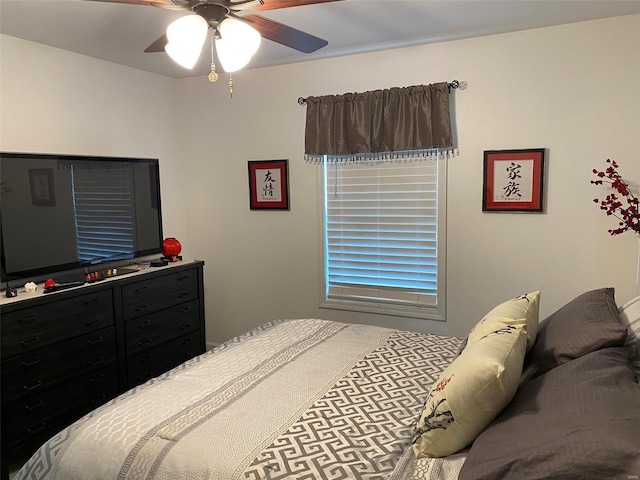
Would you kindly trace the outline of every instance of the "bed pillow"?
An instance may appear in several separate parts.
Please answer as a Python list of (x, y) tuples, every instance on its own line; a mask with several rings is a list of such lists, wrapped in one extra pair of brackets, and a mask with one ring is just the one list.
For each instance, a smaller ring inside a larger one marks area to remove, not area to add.
[(468, 337), (468, 344), (474, 343), (489, 333), (509, 325), (526, 324), (527, 338), (527, 352), (531, 349), (535, 341), (537, 333), (539, 317), (539, 303), (540, 291), (534, 292), (511, 299), (495, 307), (481, 319), (471, 331)]
[(431, 388), (416, 426), (413, 439), (413, 450), (416, 457), (441, 457), (457, 452), (470, 444), (473, 440), (509, 402), (515, 393), (521, 373), (526, 346), (526, 333), (524, 325), (509, 326), (488, 334), (483, 338), (465, 349), (445, 370)]
[(599, 349), (624, 345), (626, 337), (626, 328), (622, 325), (617, 310), (613, 288), (604, 288), (585, 292), (577, 297), (552, 314), (540, 323), (535, 344), (526, 356), (523, 374), (523, 382), (542, 374), (568, 361)]
[(640, 380), (640, 296), (637, 296), (619, 308), (618, 312), (621, 321), (627, 328), (627, 338), (624, 345), (627, 346), (632, 350), (632, 364), (639, 382)]
[(626, 357), (628, 350), (623, 347), (612, 347), (593, 352), (559, 366), (520, 387), (509, 406), (479, 435), (471, 447), (458, 479), (463, 480), (497, 479), (506, 480), (552, 479), (577, 480), (616, 478), (636, 478), (640, 472), (640, 390)]

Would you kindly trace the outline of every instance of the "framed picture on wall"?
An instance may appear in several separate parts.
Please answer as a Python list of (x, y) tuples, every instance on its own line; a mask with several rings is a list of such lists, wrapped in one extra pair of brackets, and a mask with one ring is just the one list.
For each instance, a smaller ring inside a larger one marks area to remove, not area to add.
[(248, 164), (250, 207), (251, 210), (289, 210), (288, 164), (288, 160), (269, 160), (265, 161), (249, 161)]
[(49, 168), (43, 169), (28, 169), (31, 194), (32, 201), (32, 205), (37, 206), (55, 206), (55, 193), (53, 175), (53, 169)]
[(544, 162), (545, 148), (536, 149), (506, 150), (490, 150), (484, 152), (484, 166), (483, 199), (482, 210), (486, 212), (543, 212), (543, 206)]

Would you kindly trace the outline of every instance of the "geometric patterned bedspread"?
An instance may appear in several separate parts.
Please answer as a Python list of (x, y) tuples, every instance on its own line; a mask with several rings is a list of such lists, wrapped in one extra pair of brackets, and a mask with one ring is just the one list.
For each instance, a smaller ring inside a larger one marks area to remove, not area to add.
[(314, 319), (273, 321), (238, 337), (109, 402), (53, 437), (19, 471), (15, 480), (164, 480), (391, 479), (431, 478), (434, 462), (417, 463), (410, 451), (414, 426), (430, 386), (456, 355), (462, 339)]

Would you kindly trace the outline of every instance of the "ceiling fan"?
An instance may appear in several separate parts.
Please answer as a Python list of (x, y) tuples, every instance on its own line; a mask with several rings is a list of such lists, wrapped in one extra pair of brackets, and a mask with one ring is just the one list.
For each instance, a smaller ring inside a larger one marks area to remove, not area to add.
[[(251, 47), (253, 52), (240, 54), (242, 61), (233, 63), (222, 59), (223, 53), (228, 59), (231, 55), (221, 51), (224, 46), (226, 34), (223, 29), (231, 30), (233, 25), (246, 30), (247, 24), (262, 37), (304, 53), (311, 53), (329, 44), (326, 40), (275, 21), (257, 14), (237, 14), (250, 10), (263, 11), (330, 2), (341, 0), (132, 0), (89, 0), (103, 2), (151, 6), (174, 10), (182, 10), (194, 13), (190, 18), (183, 17), (175, 21), (174, 24), (185, 23), (180, 34), (187, 38), (206, 25), (205, 36), (207, 30), (212, 31), (212, 58), (213, 56), (213, 42), (215, 38), (219, 58), (225, 71), (234, 71), (246, 65), (259, 43), (260, 37), (256, 38), (258, 43)], [(173, 59), (187, 68), (192, 68), (200, 54), (205, 38), (191, 39), (185, 39), (183, 43), (194, 59), (181, 63), (172, 53), (170, 43), (177, 43), (171, 37), (172, 23), (167, 31), (145, 49), (145, 52), (167, 52)], [(212, 59), (212, 74), (215, 74), (215, 66)], [(245, 32), (237, 35), (252, 35)], [(234, 48), (234, 55), (238, 55)], [(210, 75), (210, 81), (214, 81)]]

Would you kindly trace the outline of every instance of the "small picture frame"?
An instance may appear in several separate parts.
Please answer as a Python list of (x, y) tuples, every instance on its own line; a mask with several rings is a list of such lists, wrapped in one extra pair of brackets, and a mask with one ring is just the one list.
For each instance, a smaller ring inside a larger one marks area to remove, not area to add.
[(53, 169), (49, 168), (44, 169), (28, 169), (31, 194), (32, 201), (32, 205), (37, 206), (55, 206), (55, 192), (53, 176)]
[(289, 210), (288, 162), (288, 160), (266, 160), (264, 161), (248, 161), (250, 208), (252, 210)]
[(483, 198), (482, 211), (487, 212), (543, 212), (543, 194), (545, 149), (540, 147), (535, 149), (503, 150), (494, 150), (484, 151), (484, 167)]

